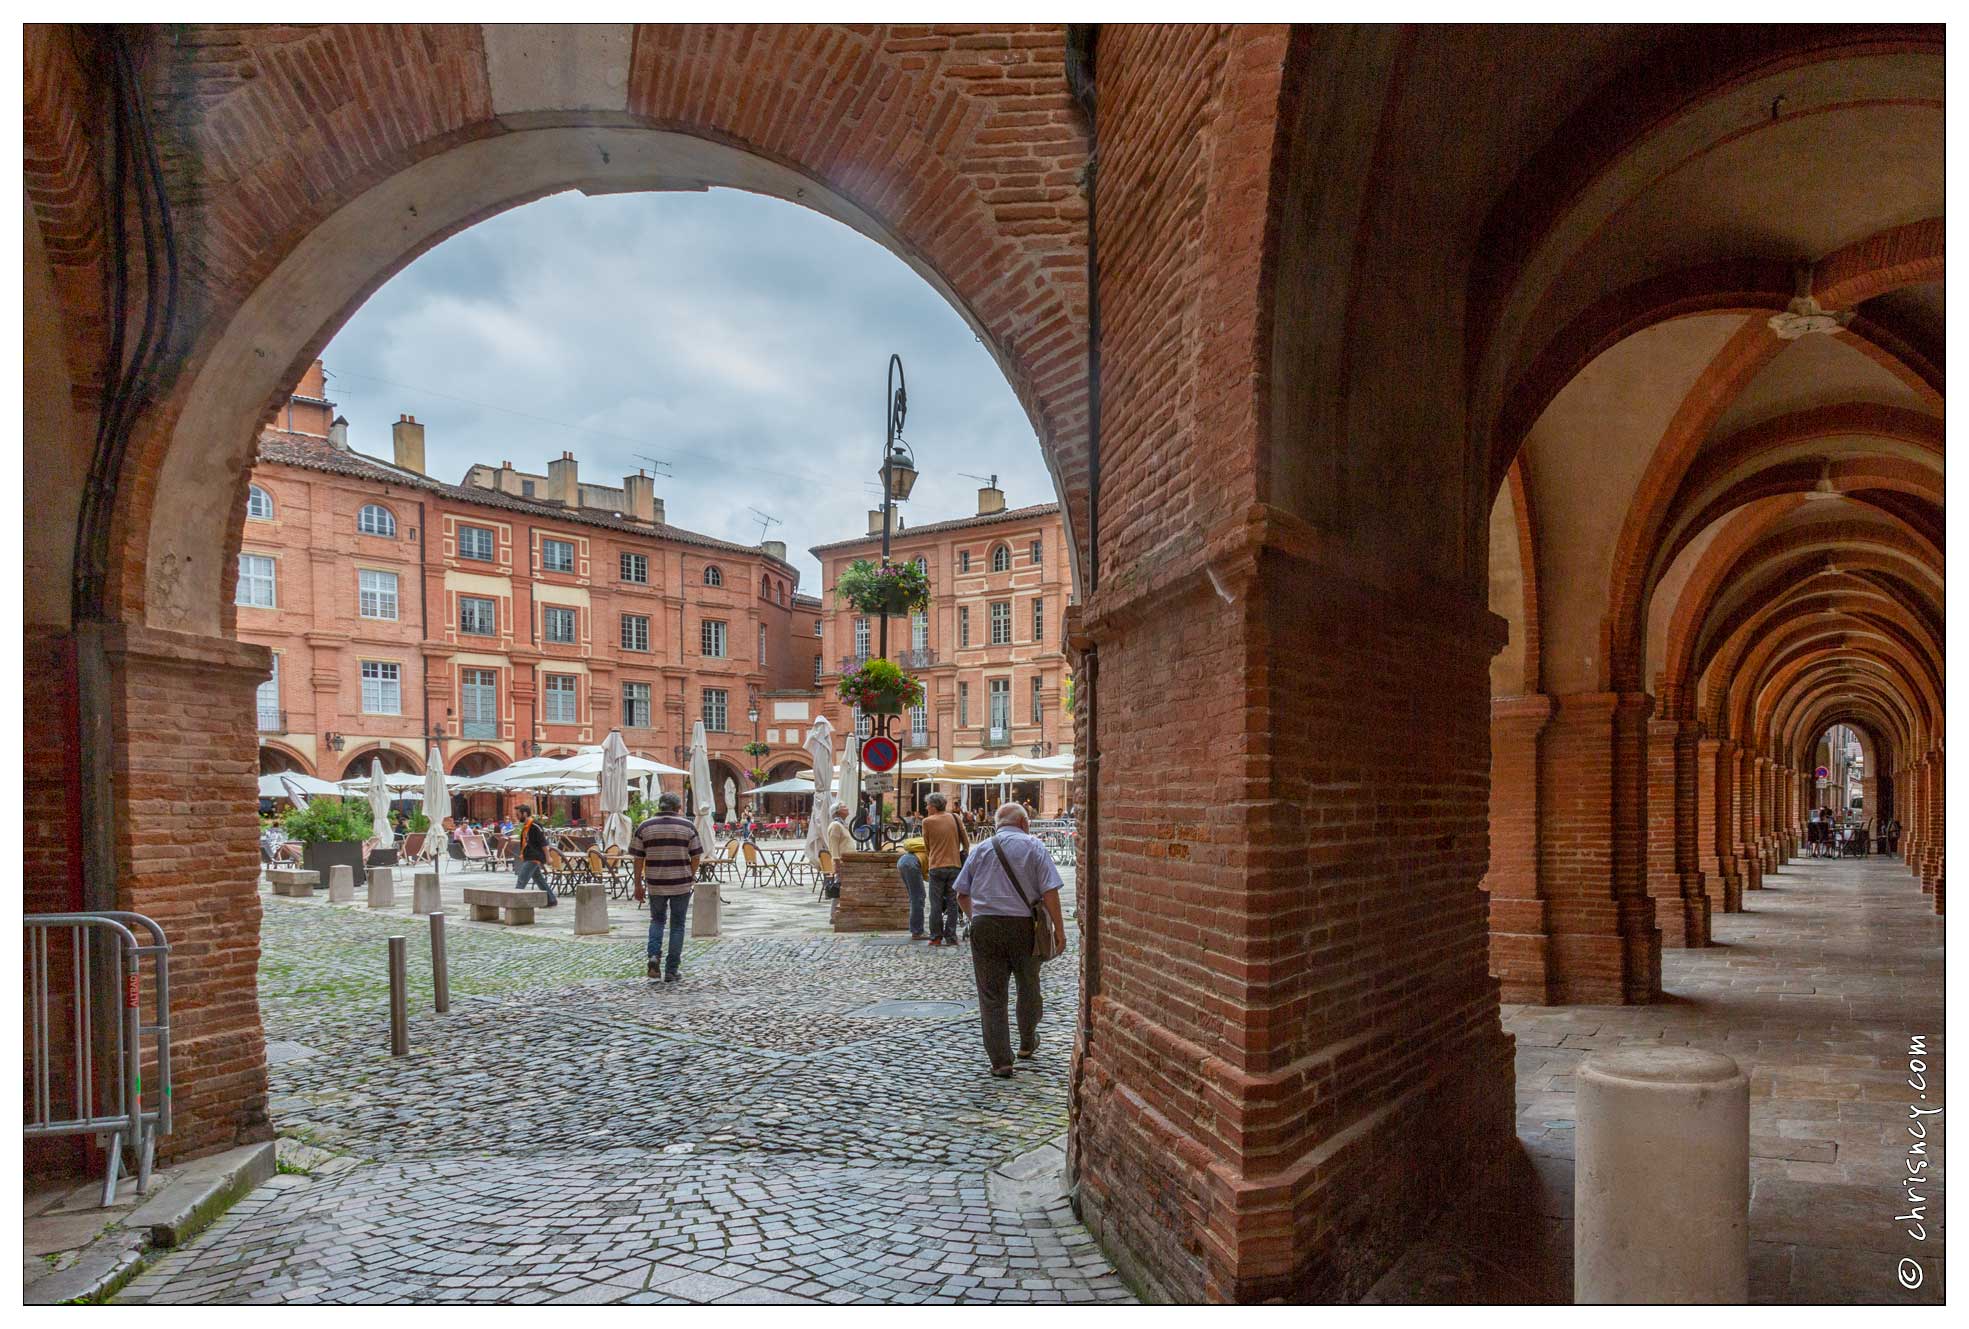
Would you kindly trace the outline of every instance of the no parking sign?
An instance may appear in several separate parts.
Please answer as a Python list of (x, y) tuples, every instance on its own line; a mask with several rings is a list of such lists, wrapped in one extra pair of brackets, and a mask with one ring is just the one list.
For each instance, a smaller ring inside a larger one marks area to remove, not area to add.
[(883, 735), (874, 735), (863, 741), (861, 752), (861, 761), (864, 769), (878, 773), (891, 771), (899, 761), (900, 751), (895, 741)]

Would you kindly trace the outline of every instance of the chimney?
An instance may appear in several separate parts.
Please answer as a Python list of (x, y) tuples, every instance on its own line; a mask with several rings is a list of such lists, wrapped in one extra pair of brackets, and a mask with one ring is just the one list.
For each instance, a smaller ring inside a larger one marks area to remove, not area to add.
[(785, 562), (786, 557), (786, 544), (782, 541), (763, 541), (760, 546), (761, 550), (769, 557)]
[(421, 474), (425, 473), (425, 450), (424, 427), (415, 420), (414, 416), (404, 414), (393, 427), (394, 460), (398, 467)]
[(977, 491), (978, 497), (977, 515), (982, 516), (1003, 512), (1006, 506), (1004, 492), (994, 484), (982, 487)]
[(501, 467), (495, 477), (492, 487), (503, 493), (515, 496), (521, 496), (522, 492), (520, 479), (511, 461), (502, 461)]
[(869, 509), (868, 514), (868, 529), (870, 534), (879, 534), (883, 526), (883, 509)]
[(634, 475), (625, 477), (622, 485), (628, 517), (644, 522), (653, 522), (657, 521), (654, 488), (654, 479), (645, 472), (640, 471)]
[(328, 440), (331, 446), (339, 450), (350, 451), (348, 440), (348, 422), (345, 417), (338, 415), (331, 424), (328, 434)]
[(561, 458), (550, 461), (548, 467), (548, 498), (571, 507), (579, 507), (578, 463), (571, 452), (564, 452)]

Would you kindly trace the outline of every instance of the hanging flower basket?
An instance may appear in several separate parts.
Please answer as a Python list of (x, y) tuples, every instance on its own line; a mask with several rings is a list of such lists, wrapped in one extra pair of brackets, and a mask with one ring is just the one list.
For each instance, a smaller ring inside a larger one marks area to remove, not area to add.
[(865, 715), (895, 715), (923, 702), (922, 684), (889, 660), (877, 658), (868, 661), (858, 669), (842, 677), (838, 693), (844, 702), (861, 708)]
[(912, 562), (883, 568), (868, 560), (855, 560), (837, 578), (836, 593), (840, 600), (860, 613), (879, 616), (900, 617), (929, 607), (930, 590), (926, 573)]

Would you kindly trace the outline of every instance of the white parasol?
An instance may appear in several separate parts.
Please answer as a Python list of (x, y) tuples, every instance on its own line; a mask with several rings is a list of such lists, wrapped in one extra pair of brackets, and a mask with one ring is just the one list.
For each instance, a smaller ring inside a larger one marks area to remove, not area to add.
[(303, 806), (307, 798), (318, 796), (341, 797), (344, 792), (340, 786), (300, 772), (283, 772), (259, 776), (258, 786), (259, 797), (271, 799), (288, 799)]
[(757, 787), (750, 792), (756, 796), (762, 796), (786, 794), (815, 794), (817, 786), (810, 774), (799, 774), (788, 779)]
[(388, 819), (391, 796), (379, 758), (372, 758), (372, 769), (368, 794), (368, 801), (372, 814), (373, 836), (379, 849), (391, 849), (396, 841)]
[(715, 796), (709, 764), (706, 732), (703, 721), (699, 720), (694, 724), (691, 757), (691, 780), (695, 798), (696, 810), (694, 820), (704, 856), (708, 859), (714, 854), (717, 844), (713, 820), (713, 812)]
[(610, 848), (627, 848), (631, 831), (626, 813), (629, 805), (628, 770), (630, 755), (618, 731), (611, 731), (602, 747), (603, 762), (600, 778), (600, 803), (605, 816), (603, 831), (604, 845)]
[(442, 817), (449, 815), (450, 800), (442, 755), (435, 742), (429, 749), (423, 792), (424, 811), (431, 818), (434, 828), (441, 829)]
[(860, 741), (858, 735), (851, 733), (845, 736), (836, 780), (837, 792), (834, 801), (846, 805), (849, 811), (849, 821), (851, 828), (859, 809), (861, 772), (859, 755)]
[(810, 863), (817, 867), (824, 840), (823, 834), (831, 811), (833, 775), (832, 728), (830, 720), (824, 715), (816, 718), (804, 745), (813, 764), (814, 799), (805, 846), (806, 855)]

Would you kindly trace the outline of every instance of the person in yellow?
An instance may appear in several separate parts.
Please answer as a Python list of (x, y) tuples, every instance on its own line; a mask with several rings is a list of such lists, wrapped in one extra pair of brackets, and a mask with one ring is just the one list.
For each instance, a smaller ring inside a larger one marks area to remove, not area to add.
[(923, 862), (926, 851), (925, 841), (920, 834), (912, 834), (903, 840), (897, 869), (910, 898), (910, 930), (912, 940), (924, 940), (927, 935), (923, 930), (925, 906), (925, 888)]

